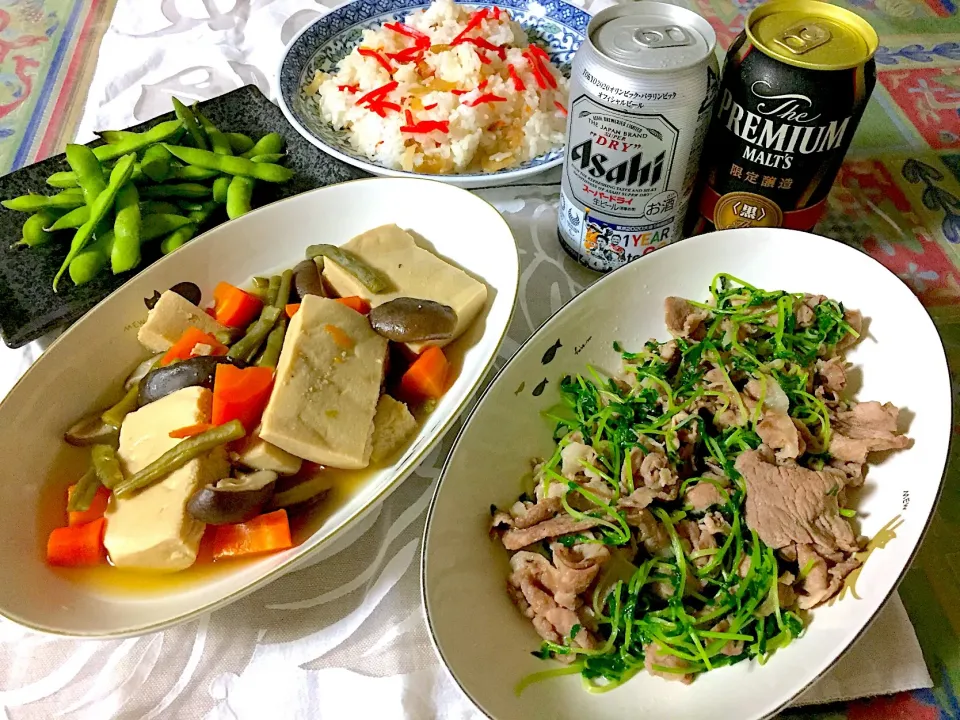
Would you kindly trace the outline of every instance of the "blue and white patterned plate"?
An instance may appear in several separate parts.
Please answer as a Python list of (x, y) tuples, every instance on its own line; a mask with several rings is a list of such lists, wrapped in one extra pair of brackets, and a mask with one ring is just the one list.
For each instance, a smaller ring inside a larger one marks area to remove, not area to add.
[[(429, 175), (395, 170), (373, 162), (351, 147), (344, 132), (336, 130), (321, 118), (318, 105), (302, 91), (318, 70), (329, 72), (359, 43), (363, 30), (376, 27), (386, 22), (401, 20), (413, 10), (430, 6), (429, 0), (354, 0), (335, 9), (302, 31), (286, 48), (278, 72), (279, 102), (284, 114), (298, 132), (323, 151), (343, 161), (377, 175), (405, 177), (411, 176), (428, 177), (462, 187), (475, 187), (505, 184), (559, 165), (562, 161), (563, 149), (556, 149), (512, 168), (490, 173), (470, 173), (450, 175)], [(482, 0), (468, 3), (471, 7), (497, 6), (510, 10), (513, 17), (526, 31), (531, 40), (535, 40), (547, 50), (553, 62), (568, 77), (573, 56), (583, 41), (590, 15), (583, 10), (560, 0), (503, 0), (495, 3)]]

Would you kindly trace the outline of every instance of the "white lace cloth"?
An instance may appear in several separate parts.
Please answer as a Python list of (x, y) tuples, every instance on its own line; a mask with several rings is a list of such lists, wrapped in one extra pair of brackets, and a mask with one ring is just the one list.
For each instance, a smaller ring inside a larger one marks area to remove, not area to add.
[[(120, 641), (68, 641), (39, 635), (0, 620), (0, 720), (71, 718), (86, 720), (176, 718), (246, 719), (338, 718), (480, 718), (441, 667), (430, 645), (419, 599), (418, 563), (425, 512), (452, 434), (379, 510), (358, 527), (348, 551), (332, 551), (223, 610), (162, 633)], [(306, 0), (120, 0), (102, 46), (80, 133), (81, 142), (92, 138), (92, 129), (125, 127), (168, 110), (171, 92), (185, 99), (206, 99), (251, 82), (271, 96), (272, 76), (284, 45), (299, 29), (326, 11), (322, 5)], [(555, 238), (557, 186), (548, 184), (483, 191), (509, 221), (520, 246), (522, 269), (519, 308), (501, 353), (501, 364), (540, 323), (597, 277), (567, 259)], [(834, 670), (801, 699), (808, 704), (931, 686), (916, 638), (899, 598), (895, 596), (871, 629)], [(4, 393), (40, 353), (40, 343), (18, 351), (0, 350), (0, 394)]]

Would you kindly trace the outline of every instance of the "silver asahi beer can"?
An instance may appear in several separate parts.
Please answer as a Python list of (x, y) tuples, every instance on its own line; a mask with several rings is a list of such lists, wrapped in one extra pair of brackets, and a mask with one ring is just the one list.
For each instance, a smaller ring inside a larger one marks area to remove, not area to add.
[(718, 65), (714, 51), (717, 37), (707, 21), (689, 10), (659, 2), (648, 1), (611, 7), (598, 13), (588, 25), (586, 39), (575, 56), (571, 72), (569, 113), (557, 232), (563, 246), (579, 263), (605, 273), (679, 239), (718, 88)]

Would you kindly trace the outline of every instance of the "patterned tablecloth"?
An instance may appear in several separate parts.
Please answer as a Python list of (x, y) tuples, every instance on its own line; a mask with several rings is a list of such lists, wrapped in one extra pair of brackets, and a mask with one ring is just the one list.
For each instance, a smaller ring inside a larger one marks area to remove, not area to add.
[[(474, 717), (467, 703), (436, 666), (421, 620), (416, 568), (423, 517), (449, 438), (379, 511), (356, 530), (353, 552), (332, 554), (219, 612), (165, 633), (109, 643), (55, 641), (0, 622), (0, 719), (12, 718), (303, 717), (321, 717)], [(266, 91), (281, 46), (325, 9), (307, 0), (119, 0), (103, 47), (111, 53), (90, 81), (99, 41), (114, 3), (109, 0), (0, 0), (0, 172), (52, 154), (73, 134), (87, 88), (91, 94), (79, 128), (82, 140), (96, 127), (128, 125), (167, 110), (169, 93), (203, 99), (253, 81)], [(842, 3), (866, 17), (880, 33), (877, 88), (830, 199), (829, 213), (816, 231), (857, 246), (897, 273), (922, 299), (942, 332), (957, 395), (960, 356), (960, 18), (954, 0), (858, 0)], [(953, 456), (944, 496), (927, 540), (900, 590), (936, 687), (842, 705), (790, 711), (791, 716), (822, 719), (960, 719), (960, 459)], [(515, 231), (521, 248), (523, 292), (503, 358), (545, 318), (597, 277), (568, 261), (555, 237), (556, 186), (545, 182), (490, 194)], [(877, 687), (898, 686), (882, 674), (889, 657), (879, 657), (868, 636), (851, 653), (814, 699), (837, 697), (844, 672), (875, 675)], [(725, 47), (739, 31), (756, 1), (691, 0), (685, 3), (709, 19)], [(20, 353), (0, 352), (0, 394), (36, 355), (37, 346)], [(899, 687), (919, 687), (925, 678), (909, 677)], [(895, 601), (883, 612), (892, 617), (904, 611)], [(886, 647), (902, 645), (885, 637)]]

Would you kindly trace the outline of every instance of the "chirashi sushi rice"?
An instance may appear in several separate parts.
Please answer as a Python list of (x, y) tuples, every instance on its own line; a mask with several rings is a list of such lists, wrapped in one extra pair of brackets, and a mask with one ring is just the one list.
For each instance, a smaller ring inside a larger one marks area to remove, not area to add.
[(496, 171), (509, 168), (563, 145), (567, 111), (567, 82), (540, 46), (530, 43), (525, 32), (506, 10), (495, 6), (480, 8), (456, 4), (450, 0), (436, 0), (428, 8), (410, 13), (402, 23), (386, 23), (378, 29), (365, 30), (360, 44), (341, 60), (335, 74), (318, 72), (305, 91), (316, 98), (323, 119), (337, 129), (344, 129), (353, 147), (376, 163), (394, 169), (434, 174)]

